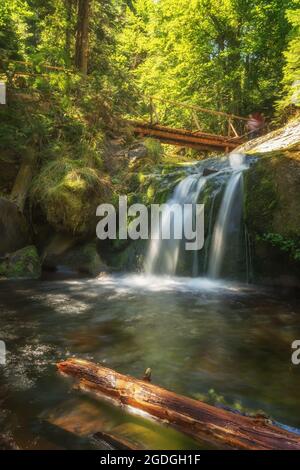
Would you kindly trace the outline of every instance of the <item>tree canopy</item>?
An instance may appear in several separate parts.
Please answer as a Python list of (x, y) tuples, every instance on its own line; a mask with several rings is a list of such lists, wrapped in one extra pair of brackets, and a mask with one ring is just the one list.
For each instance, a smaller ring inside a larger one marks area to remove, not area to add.
[[(300, 42), (300, 4), (298, 0), (52, 0), (2, 0), (0, 8), (0, 53), (2, 58), (19, 59), (76, 69), (84, 75), (94, 74), (106, 78), (116, 87), (137, 86), (141, 94), (196, 104), (208, 108), (245, 115), (256, 109), (271, 116), (276, 105), (281, 108), (291, 104), (300, 105), (295, 98), (299, 84)], [(170, 121), (183, 123), (187, 118), (182, 110), (173, 109), (169, 116)]]

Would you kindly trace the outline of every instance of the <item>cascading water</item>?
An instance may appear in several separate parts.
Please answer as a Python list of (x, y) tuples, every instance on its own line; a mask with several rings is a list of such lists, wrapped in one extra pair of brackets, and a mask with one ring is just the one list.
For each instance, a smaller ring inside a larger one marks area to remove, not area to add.
[[(226, 254), (228, 255), (227, 264), (230, 265), (238, 259), (237, 252), (240, 245), (239, 240), (241, 233), (243, 194), (243, 171), (247, 168), (244, 155), (238, 154), (233, 154), (229, 156), (230, 165), (233, 171), (228, 181), (221, 204), (213, 231), (213, 235), (210, 250), (208, 272), (209, 277), (218, 278), (222, 274), (222, 270)], [(230, 259), (230, 255), (235, 257), (235, 260)]]
[[(146, 258), (144, 266), (145, 272), (149, 274), (160, 273), (171, 275), (175, 275), (179, 257), (181, 245), (181, 240), (174, 237), (176, 233), (183, 233), (183, 229), (185, 220), (177, 220), (176, 217), (172, 217), (172, 209), (175, 204), (183, 205), (184, 204), (196, 204), (200, 194), (206, 183), (206, 178), (200, 174), (193, 174), (188, 176), (177, 185), (172, 196), (167, 202), (162, 212), (161, 223), (155, 229), (155, 235), (151, 240), (149, 249)], [(163, 233), (165, 233), (165, 224), (169, 224), (172, 220), (171, 235), (171, 239), (163, 239)], [(193, 272), (196, 272), (197, 255), (195, 252)], [(177, 225), (178, 223), (182, 225), (179, 228)]]
[[(185, 274), (194, 276), (207, 275), (212, 278), (226, 277), (233, 278), (238, 277), (239, 263), (244, 263), (244, 249), (241, 237), (244, 233), (242, 229), (243, 183), (243, 172), (247, 167), (245, 163), (245, 156), (241, 154), (230, 154), (229, 159), (230, 166), (227, 159), (211, 159), (204, 164), (199, 164), (198, 173), (192, 174), (183, 179), (175, 188), (172, 195), (164, 206), (161, 217), (161, 223), (156, 226), (149, 246), (144, 265), (144, 269), (147, 274), (161, 274), (174, 275), (184, 271)], [(202, 254), (198, 251), (187, 253), (184, 249), (182, 240), (174, 234), (183, 233), (183, 228), (186, 221), (174, 217), (173, 209), (174, 205), (193, 204), (201, 202), (201, 196), (205, 193), (209, 195), (206, 199), (207, 208), (206, 235), (205, 246)], [(171, 239), (164, 239), (165, 227), (171, 223)], [(208, 172), (208, 176), (203, 176), (203, 167), (214, 170)], [(221, 192), (225, 181), (226, 186), (220, 201)], [(210, 188), (208, 184), (208, 180), (212, 183)]]

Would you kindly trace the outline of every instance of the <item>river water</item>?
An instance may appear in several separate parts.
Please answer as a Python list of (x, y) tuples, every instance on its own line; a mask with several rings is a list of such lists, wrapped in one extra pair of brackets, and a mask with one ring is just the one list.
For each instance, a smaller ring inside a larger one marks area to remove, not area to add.
[[(183, 394), (240, 410), (254, 412), (262, 410), (274, 419), (287, 425), (300, 427), (299, 403), (300, 389), (300, 367), (291, 365), (291, 342), (300, 338), (299, 303), (292, 297), (279, 297), (272, 292), (249, 286), (202, 279), (158, 276), (125, 275), (104, 277), (100, 279), (67, 279), (0, 283), (0, 339), (5, 341), (7, 349), (7, 364), (0, 366), (1, 433), (0, 448), (88, 448), (92, 442), (86, 437), (97, 430), (133, 438), (147, 448), (178, 449), (189, 449), (197, 447), (193, 442), (176, 432), (96, 401), (71, 388), (70, 382), (57, 373), (55, 363), (73, 355), (102, 363), (121, 372), (140, 377), (148, 366), (152, 368), (153, 382)], [(107, 448), (105, 444), (99, 443), (100, 448)]]

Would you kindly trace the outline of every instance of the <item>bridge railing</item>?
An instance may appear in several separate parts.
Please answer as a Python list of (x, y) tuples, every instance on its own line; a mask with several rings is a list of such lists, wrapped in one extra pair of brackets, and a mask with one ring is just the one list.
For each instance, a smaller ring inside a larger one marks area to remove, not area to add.
[(141, 119), (153, 125), (157, 124), (178, 127), (178, 122), (181, 122), (182, 127), (195, 133), (195, 134), (203, 132), (212, 133), (226, 137), (229, 139), (238, 139), (247, 134), (247, 124), (248, 118), (237, 115), (200, 107), (200, 106), (164, 99), (154, 96), (143, 97)]

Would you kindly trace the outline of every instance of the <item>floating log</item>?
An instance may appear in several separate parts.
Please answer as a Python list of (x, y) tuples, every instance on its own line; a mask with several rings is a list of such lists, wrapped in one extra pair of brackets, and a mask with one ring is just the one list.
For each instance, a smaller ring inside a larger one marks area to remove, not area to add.
[(205, 442), (223, 449), (268, 450), (300, 450), (300, 436), (276, 426), (263, 416), (254, 418), (211, 406), (203, 402), (179, 395), (145, 381), (121, 374), (111, 369), (87, 361), (76, 359), (70, 359), (57, 364), (59, 371), (78, 379), (80, 389), (95, 393), (104, 398), (111, 399), (120, 406), (129, 407), (132, 411), (143, 412), (147, 415), (171, 426), (201, 443)]

